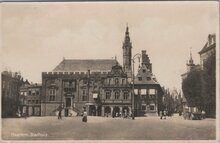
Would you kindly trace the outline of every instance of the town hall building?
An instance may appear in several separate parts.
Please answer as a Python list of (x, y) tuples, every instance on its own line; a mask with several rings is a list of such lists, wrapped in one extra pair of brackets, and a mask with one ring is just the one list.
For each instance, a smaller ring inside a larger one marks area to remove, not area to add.
[[(114, 59), (68, 59), (64, 59), (50, 72), (42, 72), (42, 85), (41, 108), (41, 116), (52, 116), (56, 115), (59, 110), (62, 109), (62, 114), (66, 116), (71, 116), (75, 114), (80, 115), (85, 108), (89, 116), (111, 116), (115, 117), (120, 114), (125, 114), (123, 113), (131, 114), (132, 102), (132, 83), (131, 85), (132, 77), (132, 45), (129, 34), (129, 29), (127, 26), (126, 28), (125, 36), (122, 48), (123, 50), (123, 66), (120, 65), (116, 58)], [(157, 112), (160, 101), (162, 96), (160, 90), (160, 86), (158, 82), (154, 81), (153, 85), (151, 84), (155, 78), (152, 78), (150, 85), (154, 89), (155, 98), (149, 101), (149, 107), (152, 111)], [(139, 110), (139, 106), (143, 105), (141, 101), (142, 98), (134, 99), (137, 100), (138, 104), (136, 111)], [(142, 68), (148, 68), (145, 70), (151, 70), (145, 62), (145, 57), (141, 57), (144, 58)], [(135, 87), (141, 88), (139, 82), (135, 83)], [(148, 83), (144, 83), (144, 88), (148, 87)], [(147, 105), (146, 110), (147, 112), (148, 110)]]

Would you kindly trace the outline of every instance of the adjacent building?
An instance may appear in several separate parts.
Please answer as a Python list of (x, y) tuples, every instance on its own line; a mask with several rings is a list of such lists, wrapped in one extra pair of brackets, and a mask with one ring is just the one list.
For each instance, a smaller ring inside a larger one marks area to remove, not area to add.
[[(200, 56), (200, 64), (196, 65), (195, 65), (192, 57), (192, 53), (190, 51), (190, 58), (186, 65), (187, 69), (185, 73), (181, 75), (183, 81), (186, 78), (189, 73), (190, 72), (194, 70), (198, 70), (196, 71), (203, 70), (204, 68), (204, 64), (208, 57), (209, 57), (213, 54), (215, 54), (216, 50), (216, 35), (214, 34), (209, 34), (208, 37), (207, 41), (203, 48), (198, 52)], [(184, 112), (186, 111), (193, 112), (197, 112), (199, 111), (197, 107), (189, 107), (186, 99), (183, 94), (183, 110)], [(215, 105), (209, 105), (210, 107), (208, 108), (209, 110), (207, 114), (216, 114), (212, 112), (215, 111)]]
[(127, 114), (131, 112), (131, 86), (129, 82), (128, 81), (128, 75), (123, 71), (122, 66), (120, 66), (117, 62), (116, 65), (113, 66), (111, 72), (110, 71), (104, 79), (104, 81), (102, 84), (100, 93), (100, 97), (102, 109), (102, 114), (100, 115), (105, 116), (112, 115), (113, 117), (117, 117), (117, 115)]
[(152, 72), (152, 65), (150, 62), (150, 60), (144, 49), (142, 52), (142, 65), (139, 69), (137, 75), (135, 76), (134, 83), (135, 104), (135, 114), (138, 116), (140, 116), (148, 114), (156, 114), (160, 111), (163, 110), (162, 107), (162, 103), (163, 91), (160, 85), (156, 79)]
[(2, 103), (2, 116), (3, 118), (8, 117), (15, 117), (18, 109), (19, 101), (19, 89), (20, 87), (23, 83), (23, 79), (19, 73), (18, 72), (12, 73), (14, 72), (3, 71), (1, 74), (1, 78), (2, 82), (1, 85), (2, 85), (1, 89), (2, 93), (1, 92), (2, 98), (1, 96), (2, 100), (1, 99)]
[(21, 115), (26, 116), (40, 116), (41, 110), (41, 93), (42, 88), (41, 84), (35, 84), (25, 83), (27, 84), (23, 84), (20, 88), (20, 94), (19, 98), (20, 102), (19, 107)]

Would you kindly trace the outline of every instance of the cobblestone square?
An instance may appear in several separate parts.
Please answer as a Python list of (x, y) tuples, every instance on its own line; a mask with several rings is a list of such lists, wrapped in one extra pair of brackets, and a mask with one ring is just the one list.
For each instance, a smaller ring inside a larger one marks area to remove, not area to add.
[(135, 120), (118, 118), (113, 118), (99, 117), (89, 116), (87, 123), (82, 122), (80, 117), (66, 117), (59, 121), (54, 115), (53, 117), (31, 117), (26, 119), (22, 118), (10, 118), (2, 120), (2, 138), (5, 140), (215, 140), (216, 134), (216, 124), (215, 119), (193, 120), (185, 120), (181, 117), (177, 116), (169, 117), (165, 120), (160, 120), (159, 117), (136, 117)]

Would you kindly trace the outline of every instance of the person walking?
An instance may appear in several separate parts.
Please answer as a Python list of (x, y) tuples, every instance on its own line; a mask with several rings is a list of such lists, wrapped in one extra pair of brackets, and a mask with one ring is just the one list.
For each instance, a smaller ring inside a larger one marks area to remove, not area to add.
[(63, 110), (59, 110), (58, 113), (58, 119), (62, 119), (62, 113), (61, 115), (62, 111)]
[(164, 118), (163, 117), (163, 111), (160, 111), (159, 115), (160, 113), (160, 119)]
[(58, 109), (58, 119), (62, 119), (62, 106), (59, 106)]
[(164, 118), (165, 119), (166, 119), (167, 113), (167, 111), (165, 109), (163, 113), (164, 115), (163, 114)]
[(87, 122), (87, 114), (86, 110), (84, 110), (83, 115), (82, 121), (85, 122)]

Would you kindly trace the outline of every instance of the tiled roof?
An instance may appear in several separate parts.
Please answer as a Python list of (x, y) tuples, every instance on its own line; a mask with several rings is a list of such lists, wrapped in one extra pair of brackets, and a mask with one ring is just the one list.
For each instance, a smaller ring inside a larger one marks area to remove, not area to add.
[(96, 59), (88, 60), (72, 59), (64, 59), (59, 65), (55, 67), (53, 71), (60, 71), (64, 72), (71, 71), (89, 71), (87, 70), (94, 71), (111, 71), (112, 67), (113, 66), (115, 65), (117, 61), (114, 59)]
[[(147, 69), (145, 65), (143, 65), (140, 70), (139, 70), (137, 75), (136, 76), (134, 80), (135, 85), (140, 84), (156, 84), (160, 85), (159, 84), (156, 79), (154, 75)], [(145, 72), (142, 71), (145, 70)], [(141, 80), (138, 79), (141, 78)]]

